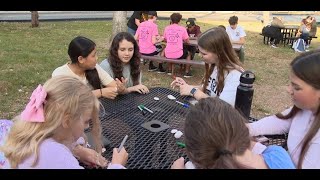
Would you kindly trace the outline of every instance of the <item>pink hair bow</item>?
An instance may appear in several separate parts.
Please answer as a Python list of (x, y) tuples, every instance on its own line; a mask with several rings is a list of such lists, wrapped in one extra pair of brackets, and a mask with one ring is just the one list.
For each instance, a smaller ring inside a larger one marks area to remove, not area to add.
[(21, 119), (30, 122), (44, 122), (44, 105), (47, 94), (47, 93), (41, 85), (39, 84), (38, 86), (33, 92), (30, 98), (30, 100), (23, 112), (21, 114)]

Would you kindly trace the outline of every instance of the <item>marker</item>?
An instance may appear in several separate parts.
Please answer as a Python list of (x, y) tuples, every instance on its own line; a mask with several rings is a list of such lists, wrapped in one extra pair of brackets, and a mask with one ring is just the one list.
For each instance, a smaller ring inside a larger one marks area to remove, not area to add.
[(126, 141), (128, 137), (128, 135), (126, 135), (122, 141), (118, 149), (118, 153), (120, 153), (121, 149), (123, 148), (124, 144)]
[(183, 143), (181, 142), (176, 142), (177, 145), (184, 148), (185, 147), (187, 146)]
[(177, 103), (182, 105), (183, 107), (187, 108), (191, 107), (187, 104), (183, 103), (179, 101), (176, 101)]
[(146, 110), (150, 112), (151, 113), (152, 113), (154, 112), (143, 105), (141, 105), (139, 106)]
[(138, 107), (140, 111), (141, 111), (144, 116), (145, 114), (144, 108), (143, 110), (139, 105)]

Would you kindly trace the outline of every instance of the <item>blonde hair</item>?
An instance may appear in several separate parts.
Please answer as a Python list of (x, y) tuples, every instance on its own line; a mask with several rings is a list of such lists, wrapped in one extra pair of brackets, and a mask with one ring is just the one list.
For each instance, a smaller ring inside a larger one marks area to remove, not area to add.
[[(62, 125), (63, 121), (67, 119), (70, 124), (81, 119), (81, 115), (88, 110), (92, 109), (92, 132), (97, 150), (102, 150), (101, 136), (101, 129), (98, 115), (99, 107), (99, 102), (90, 89), (90, 88), (77, 79), (72, 77), (64, 76), (57, 76), (50, 79), (43, 86), (47, 94), (46, 101), (44, 105), (44, 114), (45, 120), (43, 123), (22, 121), (19, 116), (15, 117), (16, 121), (9, 132), (7, 140), (1, 149), (4, 153), (5, 157), (10, 161), (11, 168), (17, 168), (19, 164), (32, 155), (36, 155), (32, 167), (37, 164), (39, 153), (39, 146), (44, 140), (60, 133), (59, 129)], [(71, 137), (66, 137), (67, 139)]]

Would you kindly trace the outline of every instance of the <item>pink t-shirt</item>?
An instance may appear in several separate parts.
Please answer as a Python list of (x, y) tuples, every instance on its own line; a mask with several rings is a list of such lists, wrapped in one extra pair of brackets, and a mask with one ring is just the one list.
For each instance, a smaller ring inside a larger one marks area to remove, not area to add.
[(174, 58), (172, 59), (180, 58), (183, 54), (183, 40), (188, 39), (188, 36), (186, 28), (177, 24), (174, 24), (167, 26), (164, 31), (164, 38), (166, 39), (167, 43), (165, 50), (165, 56), (168, 58)]
[(152, 42), (152, 37), (158, 35), (158, 26), (151, 20), (147, 20), (149, 21), (145, 21), (140, 24), (136, 32), (137, 35), (138, 33), (138, 43), (140, 51), (140, 53), (148, 54), (152, 53), (156, 51), (156, 47), (155, 46)]

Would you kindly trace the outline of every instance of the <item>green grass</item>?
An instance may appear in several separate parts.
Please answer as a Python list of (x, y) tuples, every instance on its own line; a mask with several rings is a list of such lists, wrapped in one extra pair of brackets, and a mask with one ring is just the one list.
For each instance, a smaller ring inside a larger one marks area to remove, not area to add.
[[(69, 22), (40, 22), (40, 28), (30, 28), (31, 23), (0, 23), (0, 118), (11, 118), (18, 114), (23, 108), (27, 102), (31, 92), (38, 84), (43, 83), (50, 77), (53, 70), (57, 67), (62, 65), (68, 61), (67, 48), (70, 41), (75, 37), (79, 35), (85, 36), (95, 41), (97, 45), (99, 60), (100, 61), (106, 57), (108, 44), (112, 29), (112, 21), (79, 21)], [(267, 114), (279, 111), (290, 105), (290, 100), (285, 92), (285, 87), (288, 82), (288, 64), (297, 54), (287, 47), (283, 47), (274, 49), (262, 43), (262, 38), (259, 34), (262, 28), (261, 23), (247, 22), (240, 24), (245, 28), (247, 35), (245, 49), (245, 63), (244, 67), (254, 71), (256, 75), (255, 90), (252, 111), (254, 117), (261, 117)], [(142, 65), (143, 75), (143, 82), (149, 87), (168, 87), (172, 79), (165, 74), (160, 75), (156, 73), (151, 73), (147, 71), (147, 65)], [(203, 69), (199, 68), (193, 68), (194, 77), (186, 80), (191, 84), (199, 84), (203, 74)], [(215, 26), (222, 24), (226, 26), (226, 22), (217, 22), (197, 22), (201, 27), (202, 31)], [(158, 21), (159, 28), (159, 32), (162, 33), (165, 27), (169, 22), (168, 20)], [(312, 48), (319, 46), (319, 40), (317, 39), (312, 42)], [(195, 59), (200, 59), (197, 55)]]

